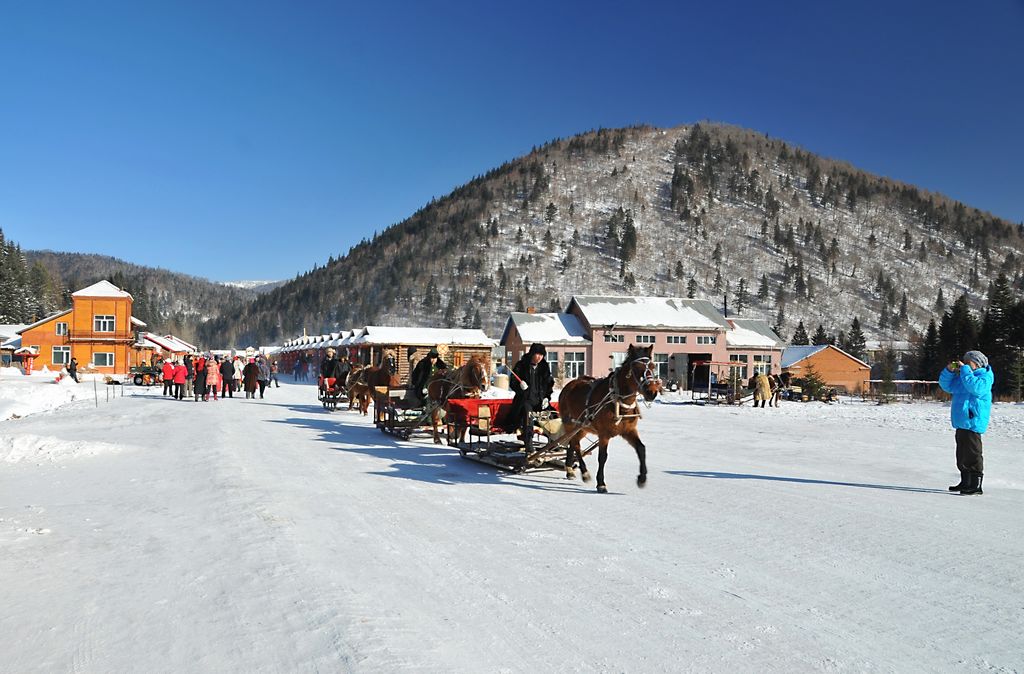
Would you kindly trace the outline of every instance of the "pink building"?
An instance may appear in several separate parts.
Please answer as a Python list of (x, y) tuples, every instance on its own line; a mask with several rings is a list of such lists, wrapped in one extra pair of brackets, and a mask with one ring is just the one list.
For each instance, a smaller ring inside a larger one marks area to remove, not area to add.
[(509, 363), (513, 365), (534, 341), (547, 346), (550, 361), (568, 378), (584, 374), (601, 378), (624, 361), (629, 344), (654, 345), (653, 357), (663, 381), (678, 383), (682, 388), (706, 385), (709, 378), (723, 380), (729, 376), (732, 362), (738, 374), (747, 378), (754, 370), (779, 373), (779, 362), (783, 344), (764, 321), (752, 319), (726, 319), (710, 301), (696, 299), (649, 297), (574, 296), (565, 312), (541, 314), (514, 313), (509, 316), (501, 341)]

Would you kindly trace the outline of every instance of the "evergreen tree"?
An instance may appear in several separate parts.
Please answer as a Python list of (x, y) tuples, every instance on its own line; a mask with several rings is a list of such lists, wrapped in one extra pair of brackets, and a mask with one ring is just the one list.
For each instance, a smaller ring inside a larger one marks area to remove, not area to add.
[(904, 322), (908, 320), (908, 300), (906, 292), (904, 291), (901, 299), (899, 312), (899, 316), (900, 320)]
[(943, 292), (942, 288), (940, 286), (934, 308), (936, 314), (941, 314), (945, 313), (946, 309), (946, 303), (944, 299)]
[(687, 298), (691, 299), (695, 298), (696, 293), (697, 289), (697, 284), (694, 278), (692, 276), (687, 283), (687, 288), (686, 292), (687, 294)]
[(848, 347), (844, 350), (852, 356), (860, 360), (864, 360), (866, 356), (866, 340), (859, 321), (859, 317), (854, 317), (852, 321), (847, 343)]
[(929, 323), (924, 338), (918, 346), (917, 366), (919, 379), (932, 380), (936, 379), (944, 363), (939, 351), (939, 343), (938, 330), (933, 318)]
[[(1012, 345), (1014, 326), (1010, 325), (1015, 313), (1015, 303), (1012, 289), (1006, 274), (1001, 272), (989, 287), (987, 308), (979, 334), (979, 347), (988, 357), (994, 372), (1005, 372), (1010, 366), (1015, 354)], [(1004, 377), (997, 377), (995, 385), (997, 392), (1005, 392), (1009, 390), (1009, 381)]]
[(635, 257), (637, 249), (637, 233), (631, 213), (627, 212), (625, 216), (621, 246), (621, 258), (625, 261), (631, 261)]
[(779, 305), (774, 325), (772, 327), (772, 331), (778, 335), (782, 341), (785, 341), (785, 336), (783, 329), (785, 322), (785, 312), (784, 305)]
[(761, 279), (757, 295), (758, 300), (761, 304), (765, 304), (767, 302), (770, 292), (767, 275), (763, 272)]
[(558, 209), (556, 205), (550, 201), (545, 210), (545, 219), (546, 223), (551, 224), (554, 220), (557, 215)]
[(713, 292), (717, 293), (721, 292), (723, 286), (723, 282), (722, 275), (719, 269), (716, 273), (715, 278), (713, 284)]
[(943, 362), (961, 358), (966, 351), (977, 348), (977, 341), (978, 330), (977, 323), (970, 311), (966, 294), (962, 294), (954, 303), (950, 310), (943, 315), (939, 328), (939, 336), (940, 352)]
[(822, 324), (820, 323), (811, 339), (811, 343), (815, 345), (822, 345), (829, 344), (834, 340), (831, 340), (825, 331)]
[(812, 363), (808, 363), (803, 373), (802, 380), (802, 392), (810, 400), (817, 400), (822, 394), (826, 386), (825, 382)]
[(748, 290), (745, 278), (740, 278), (738, 282), (737, 288), (734, 301), (735, 310), (736, 314), (742, 314), (744, 311), (750, 304), (750, 294)]
[(809, 338), (805, 328), (801, 319), (798, 324), (790, 343), (792, 346), (804, 345), (809, 345)]

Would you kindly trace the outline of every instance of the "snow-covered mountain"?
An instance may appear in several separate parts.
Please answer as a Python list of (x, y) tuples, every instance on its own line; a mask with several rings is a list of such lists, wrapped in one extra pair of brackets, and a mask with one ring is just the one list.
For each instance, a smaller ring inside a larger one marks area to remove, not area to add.
[(206, 323), (201, 329), (263, 343), (307, 331), (326, 331), (369, 323), (417, 325), (479, 326), (496, 335), (509, 311), (530, 306), (543, 310), (563, 306), (572, 294), (637, 294), (705, 297), (737, 314), (768, 319), (788, 337), (798, 321), (836, 333), (858, 316), (868, 337), (898, 339), (924, 327), (940, 306), (966, 293), (972, 305), (979, 308), (989, 281), (1003, 271), (1021, 288), (1024, 225), (1016, 225), (938, 194), (870, 174), (749, 130), (701, 123), (669, 129), (645, 127), (595, 131), (546, 144), (475, 179), (327, 264), (258, 297), (251, 306)]
[(285, 281), (265, 280), (240, 280), (238, 281), (227, 281), (221, 282), (222, 285), (232, 287), (249, 290), (259, 293), (266, 292), (285, 283)]

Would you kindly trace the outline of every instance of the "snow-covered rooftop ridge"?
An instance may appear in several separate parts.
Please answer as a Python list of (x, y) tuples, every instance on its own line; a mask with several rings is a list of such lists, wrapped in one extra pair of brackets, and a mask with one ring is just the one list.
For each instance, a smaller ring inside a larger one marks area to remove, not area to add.
[(749, 319), (736, 318), (727, 320), (732, 324), (732, 329), (726, 333), (726, 342), (728, 347), (745, 347), (778, 348), (785, 344), (771, 328), (768, 322), (762, 319)]
[(171, 335), (162, 336), (147, 332), (142, 334), (142, 341), (147, 341), (166, 351), (174, 353), (189, 353), (198, 350), (195, 346)]
[(437, 328), (370, 326), (365, 326), (361, 335), (351, 343), (356, 344), (381, 344), (438, 345), (443, 344), (477, 346), (494, 346), (496, 342), (479, 329), (459, 329)]
[(22, 328), (18, 332), (19, 335), (26, 331), (44, 324), (58, 317), (71, 313), (72, 309), (69, 308), (52, 314)]
[(106, 280), (102, 280), (98, 282), (72, 293), (72, 297), (106, 297), (110, 298), (115, 297), (125, 297), (133, 299), (129, 293), (123, 290)]
[(28, 327), (27, 324), (0, 324), (0, 342), (14, 337), (20, 331)]
[(539, 313), (513, 312), (509, 315), (502, 341), (506, 340), (511, 323), (515, 325), (522, 340), (527, 343), (536, 342), (547, 344), (576, 344), (585, 345), (591, 343), (585, 328), (575, 315), (563, 313)]
[(826, 345), (809, 345), (787, 346), (783, 352), (781, 362), (781, 368), (788, 368), (793, 366), (803, 360), (819, 352), (829, 348), (833, 349), (853, 360), (865, 367), (870, 367), (867, 363), (857, 358), (833, 345), (824, 344)]
[(573, 296), (570, 306), (576, 304), (592, 328), (615, 325), (622, 327), (689, 329), (730, 329), (730, 325), (714, 305), (708, 300), (668, 297), (612, 296)]

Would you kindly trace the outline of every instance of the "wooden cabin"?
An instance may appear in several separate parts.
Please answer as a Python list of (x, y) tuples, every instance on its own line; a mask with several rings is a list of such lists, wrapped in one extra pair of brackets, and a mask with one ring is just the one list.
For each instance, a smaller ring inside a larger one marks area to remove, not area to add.
[(416, 363), (425, 356), (431, 348), (436, 348), (442, 360), (452, 367), (459, 367), (475, 356), (484, 362), (488, 372), (492, 371), (491, 354), (496, 342), (485, 335), (480, 329), (417, 328), (408, 327), (366, 326), (348, 344), (358, 350), (360, 363), (378, 365), (385, 354), (391, 354), (396, 360), (399, 380), (404, 384), (408, 382), (409, 376)]
[(72, 308), (51, 315), (18, 331), (23, 346), (33, 348), (39, 353), (34, 368), (60, 369), (70, 363), (72, 357), (76, 358), (81, 368), (88, 368), (104, 374), (126, 374), (134, 359), (133, 345), (138, 341), (136, 331), (146, 324), (132, 316), (133, 296), (105, 280), (72, 293)]
[(827, 385), (842, 389), (851, 394), (862, 394), (866, 381), (870, 379), (870, 367), (865, 363), (833, 345), (811, 345), (807, 346), (788, 346), (782, 354), (782, 371), (798, 378), (805, 376), (808, 367), (812, 367)]

